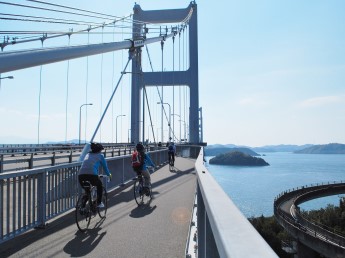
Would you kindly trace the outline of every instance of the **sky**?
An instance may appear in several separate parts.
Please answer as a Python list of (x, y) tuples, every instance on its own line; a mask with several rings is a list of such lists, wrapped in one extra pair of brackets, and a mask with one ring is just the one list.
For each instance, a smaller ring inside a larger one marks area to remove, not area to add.
[[(294, 144), (298, 145), (309, 144), (345, 143), (345, 17), (343, 13), (345, 1), (304, 0), (278, 1), (274, 0), (214, 1), (196, 1), (198, 9), (199, 85), (199, 104), (203, 112), (203, 140), (209, 144), (232, 144), (256, 147), (265, 145)], [(81, 140), (90, 139), (127, 60), (127, 51), (111, 53), (64, 62), (10, 72), (0, 76), (14, 76), (14, 80), (6, 79), (1, 80), (0, 99), (0, 143), (31, 143), (77, 139), (81, 131)], [(96, 139), (103, 142), (128, 142), (130, 129), (130, 78), (127, 74), (121, 82)], [(163, 69), (167, 71), (182, 69), (188, 67), (187, 52), (187, 32), (173, 43), (169, 39), (165, 44), (163, 66), (160, 44), (148, 45), (154, 71)], [(185, 138), (184, 127), (188, 128), (188, 88), (183, 86), (175, 88), (174, 93), (179, 100), (172, 103), (173, 88), (169, 87), (164, 88), (164, 100), (173, 106), (175, 137), (180, 138)], [(90, 0), (65, 1), (61, 0), (53, 3), (122, 17), (131, 13), (134, 5), (132, 1), (102, 0), (102, 6)], [(104, 34), (100, 32), (89, 35), (72, 36), (69, 42), (67, 37), (44, 42), (44, 47), (106, 42), (110, 40), (121, 41), (131, 37), (126, 34)], [(157, 88), (153, 87), (148, 90), (154, 132), (159, 141), (161, 134), (161, 116)], [(53, 25), (14, 21), (0, 20), (2, 31), (21, 30), (57, 30)], [(186, 8), (190, 1), (137, 0), (143, 10), (170, 9)], [(41, 42), (6, 47), (3, 52), (31, 48), (41, 48)], [(150, 71), (150, 63), (145, 52), (143, 60), (143, 70)], [(2, 13), (16, 13), (14, 7), (1, 5)], [(37, 11), (19, 9), (21, 14), (44, 15)], [(63, 24), (57, 28), (67, 32), (72, 26)], [(164, 139), (168, 137), (168, 127), (163, 123)], [(32, 5), (30, 1), (10, 1), (23, 4)], [(87, 101), (94, 104), (80, 108)], [(39, 90), (41, 86), (41, 98), (39, 102)], [(146, 122), (146, 131), (151, 130)], [(68, 100), (65, 99), (68, 86)], [(152, 131), (148, 137), (152, 141)]]

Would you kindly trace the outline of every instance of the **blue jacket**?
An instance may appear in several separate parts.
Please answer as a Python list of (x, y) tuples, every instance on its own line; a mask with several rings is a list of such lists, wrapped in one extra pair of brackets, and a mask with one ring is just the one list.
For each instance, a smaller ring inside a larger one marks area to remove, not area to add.
[(99, 175), (99, 167), (102, 166), (105, 173), (109, 176), (110, 176), (110, 173), (105, 159), (102, 153), (93, 153), (91, 152), (86, 155), (81, 167), (80, 171), (79, 169), (79, 174), (86, 174), (95, 175)]
[(142, 167), (142, 170), (147, 170), (147, 166), (150, 166), (155, 167), (155, 165), (147, 153), (145, 153), (144, 163)]

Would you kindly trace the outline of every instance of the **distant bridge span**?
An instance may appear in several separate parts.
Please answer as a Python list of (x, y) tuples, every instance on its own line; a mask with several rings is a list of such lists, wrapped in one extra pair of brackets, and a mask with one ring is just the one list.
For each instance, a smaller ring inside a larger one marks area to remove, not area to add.
[(326, 184), (311, 186), (303, 186), (303, 187), (286, 191), (277, 196), (274, 202), (274, 213), (277, 220), (298, 243), (297, 252), (299, 257), (314, 257), (315, 252), (319, 253), (327, 257), (345, 257), (345, 237), (322, 227), (302, 216), (299, 210), (298, 205), (307, 201), (323, 197), (345, 193), (345, 182), (336, 182)]

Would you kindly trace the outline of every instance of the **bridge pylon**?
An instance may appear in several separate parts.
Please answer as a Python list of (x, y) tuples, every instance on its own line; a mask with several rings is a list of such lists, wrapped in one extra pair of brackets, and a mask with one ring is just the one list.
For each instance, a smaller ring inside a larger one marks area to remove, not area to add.
[[(193, 0), (188, 7), (184, 9), (156, 10), (143, 11), (139, 5), (135, 4), (134, 8), (133, 23), (133, 39), (140, 39), (146, 37), (142, 33), (144, 30), (143, 23), (175, 23), (183, 21), (189, 14), (192, 14), (188, 24), (189, 32), (189, 61), (190, 66), (187, 70), (183, 71), (153, 72), (142, 72), (141, 65), (141, 49), (136, 53), (137, 57), (132, 60), (131, 111), (131, 142), (139, 142), (140, 121), (144, 121), (143, 116), (145, 115), (140, 116), (141, 112), (142, 103), (140, 91), (147, 86), (178, 86), (185, 85), (189, 87), (190, 91), (189, 126), (189, 141), (192, 143), (200, 143), (199, 132), (199, 117), (198, 62), (198, 43), (197, 20), (197, 5)], [(141, 23), (136, 22), (141, 20)]]

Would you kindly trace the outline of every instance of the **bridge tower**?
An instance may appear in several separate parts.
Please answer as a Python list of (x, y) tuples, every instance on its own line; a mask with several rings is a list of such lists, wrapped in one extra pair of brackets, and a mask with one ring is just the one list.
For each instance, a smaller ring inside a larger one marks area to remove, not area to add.
[(189, 126), (190, 143), (200, 143), (199, 132), (199, 102), (198, 79), (198, 44), (197, 21), (197, 5), (193, 0), (186, 9), (179, 9), (143, 11), (139, 5), (135, 4), (134, 8), (133, 23), (133, 40), (142, 39), (146, 36), (143, 34), (144, 28), (142, 23), (137, 23), (134, 21), (139, 21), (153, 23), (175, 23), (183, 21), (187, 17), (190, 12), (193, 12), (189, 24), (189, 53), (190, 67), (185, 71), (150, 72), (142, 72), (141, 65), (141, 49), (137, 49), (136, 58), (132, 59), (131, 112), (131, 140), (134, 142), (139, 142), (139, 132), (141, 119), (140, 114), (142, 103), (140, 96), (140, 91), (147, 86), (174, 86), (185, 85), (189, 87), (190, 91)]

